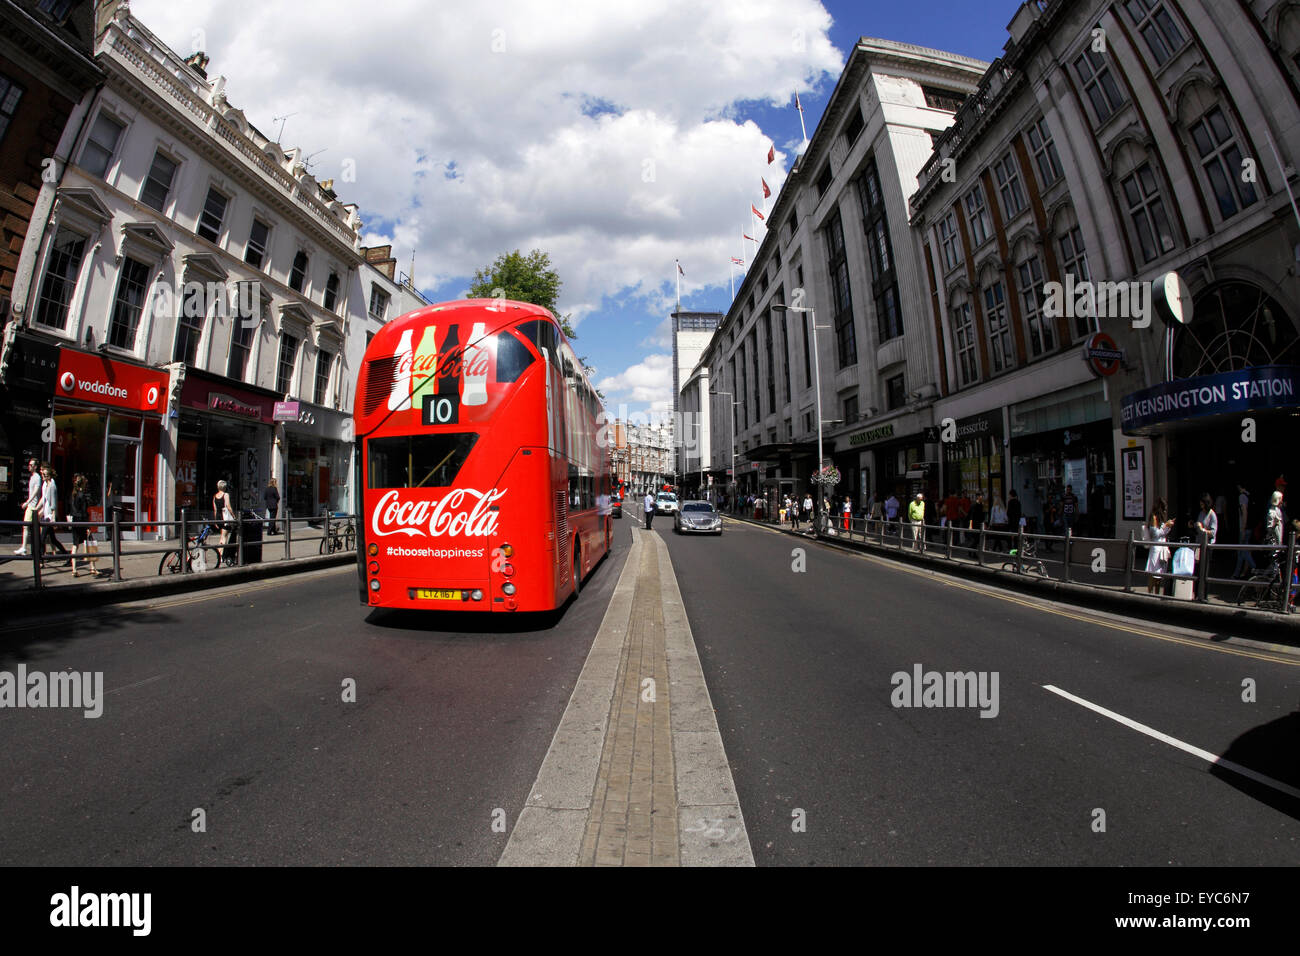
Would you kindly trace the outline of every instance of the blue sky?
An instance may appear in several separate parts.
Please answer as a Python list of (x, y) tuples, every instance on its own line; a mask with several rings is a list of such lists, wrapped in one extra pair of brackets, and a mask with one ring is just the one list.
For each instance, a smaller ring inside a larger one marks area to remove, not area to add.
[[(476, 0), (474, 4), (387, 0), (376, 16), (358, 18), (353, 0), (316, 0), (310, 18), (286, 0), (132, 0), (133, 13), (182, 55), (201, 48), (210, 55), (209, 75), (227, 77), (226, 96), (259, 128), (275, 136), (287, 114), (282, 144), (315, 155), (310, 170), (319, 180), (333, 178), (341, 201), (360, 206), (366, 245), (391, 244), (404, 272), (414, 256), (416, 284), (434, 301), (460, 297), (476, 271), (511, 250), (545, 249), (563, 282), (559, 306), (578, 326), (576, 349), (589, 360), (613, 412), (671, 407), (671, 341), (666, 332), (675, 294), (673, 258), (683, 263), (682, 306), (723, 312), (729, 305), (729, 257), (745, 255), (739, 235), (752, 200), (761, 204), (760, 175), (778, 192), (801, 136), (792, 93), (798, 88), (811, 135), (854, 41), (865, 35), (929, 46), (987, 60), (1000, 54), (1016, 2), (824, 2), (816, 0), (642, 0), (630, 5), (598, 0)], [(771, 168), (764, 161), (771, 142), (779, 155)]]

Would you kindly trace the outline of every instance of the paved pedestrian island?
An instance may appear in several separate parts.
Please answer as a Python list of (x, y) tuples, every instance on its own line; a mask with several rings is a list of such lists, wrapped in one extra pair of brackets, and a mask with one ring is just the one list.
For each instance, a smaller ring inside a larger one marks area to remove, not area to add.
[(753, 857), (715, 717), (667, 549), (658, 532), (634, 527), (632, 548), (601, 627), (547, 755), (499, 864), (504, 865), (616, 866), (621, 865), (753, 865)]

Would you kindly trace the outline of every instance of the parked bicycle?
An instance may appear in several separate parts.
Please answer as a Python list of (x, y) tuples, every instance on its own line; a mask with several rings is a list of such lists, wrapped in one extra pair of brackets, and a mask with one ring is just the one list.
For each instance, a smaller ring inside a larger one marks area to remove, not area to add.
[(331, 518), (341, 519), (330, 524), (329, 535), (322, 537), (319, 554), (333, 554), (340, 551), (350, 551), (355, 550), (355, 528), (352, 518), (341, 513), (332, 514)]
[[(1012, 548), (1007, 558), (1001, 564), (1001, 570), (1017, 570), (1021, 573), (1036, 573), (1044, 577), (1049, 577), (1045, 562), (1038, 556), (1036, 540), (1030, 538), (1026, 538), (1023, 549)], [(1017, 567), (1017, 558), (1019, 558), (1019, 567)]]
[[(197, 534), (190, 536), (187, 540), (186, 548), (190, 570), (197, 572), (217, 569), (220, 565), (220, 555), (218, 547), (205, 543), (215, 530), (213, 525), (206, 523)], [(158, 571), (158, 575), (182, 573), (181, 552), (179, 548), (163, 554)]]
[(1240, 606), (1253, 599), (1253, 606), (1260, 609), (1280, 611), (1287, 596), (1282, 580), (1283, 574), (1281, 559), (1281, 552), (1274, 552), (1270, 564), (1267, 568), (1255, 568), (1244, 583), (1237, 596), (1236, 603)]

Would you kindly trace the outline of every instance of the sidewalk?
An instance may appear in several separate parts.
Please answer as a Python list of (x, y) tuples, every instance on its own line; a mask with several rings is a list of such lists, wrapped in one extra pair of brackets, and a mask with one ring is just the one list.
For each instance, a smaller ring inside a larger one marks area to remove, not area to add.
[(529, 797), (498, 864), (505, 866), (753, 865), (753, 857), (727, 760), (666, 545), (657, 532), (634, 527), (632, 548), (591, 651)]
[[(75, 556), (83, 575), (74, 577), (72, 568), (62, 563), (67, 557), (56, 554), (47, 557), (41, 576), (41, 590), (34, 588), (33, 557), (12, 554), (19, 540), (10, 536), (0, 544), (0, 601), (7, 610), (38, 609), (52, 601), (62, 607), (70, 603), (92, 605), (139, 599), (152, 594), (194, 590), (355, 562), (355, 551), (341, 551), (332, 555), (320, 556), (322, 529), (309, 527), (305, 519), (294, 519), (290, 559), (286, 560), (285, 535), (270, 535), (261, 541), (261, 562), (250, 561), (256, 543), (246, 545), (245, 566), (158, 575), (164, 551), (178, 548), (178, 539), (121, 542), (120, 582), (109, 576), (98, 578), (84, 573), (83, 555)], [(113, 564), (110, 546), (100, 536), (97, 568), (112, 572)], [(71, 551), (71, 536), (65, 533), (58, 538)]]
[[(1124, 553), (1108, 555), (1108, 566), (1121, 569), (1092, 572), (1092, 542), (1074, 540), (1071, 556), (1071, 582), (1061, 580), (1063, 556), (1060, 546), (1053, 552), (1040, 552), (1051, 576), (1014, 572), (1015, 558), (1004, 552), (986, 552), (982, 567), (973, 549), (963, 549), (954, 544), (953, 557), (948, 560), (946, 536), (931, 529), (925, 552), (913, 551), (909, 532), (905, 529), (902, 549), (896, 546), (892, 535), (884, 545), (856, 529), (849, 535), (837, 526), (835, 535), (816, 538), (804, 527), (795, 532), (788, 525), (756, 520), (745, 516), (726, 514), (726, 518), (805, 540), (817, 540), (825, 545), (878, 556), (1037, 595), (1045, 599), (1092, 608), (1103, 608), (1160, 623), (1219, 630), (1224, 637), (1258, 635), (1287, 644), (1300, 646), (1300, 614), (1284, 614), (1239, 606), (1223, 597), (1229, 591), (1234, 598), (1242, 585), (1210, 585), (1207, 603), (1145, 593), (1147, 577), (1140, 557), (1132, 578), (1132, 592), (1124, 591)], [(1139, 543), (1138, 556), (1143, 555), (1145, 546)]]

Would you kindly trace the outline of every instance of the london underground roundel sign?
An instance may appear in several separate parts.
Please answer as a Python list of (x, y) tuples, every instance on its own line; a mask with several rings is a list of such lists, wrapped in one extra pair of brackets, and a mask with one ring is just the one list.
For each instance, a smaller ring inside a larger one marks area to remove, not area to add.
[(1092, 371), (1099, 376), (1109, 376), (1115, 374), (1120, 369), (1124, 353), (1107, 333), (1098, 332), (1091, 335), (1084, 345), (1084, 357)]

